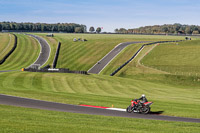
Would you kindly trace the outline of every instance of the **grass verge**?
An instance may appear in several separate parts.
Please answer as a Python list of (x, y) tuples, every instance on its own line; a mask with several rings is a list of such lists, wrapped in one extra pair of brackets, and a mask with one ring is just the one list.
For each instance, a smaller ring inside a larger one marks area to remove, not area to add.
[[(175, 85), (174, 86), (167, 84), (157, 83), (153, 83), (141, 80), (107, 76), (99, 75), (83, 75), (69, 74), (47, 73), (39, 73), (17, 72), (10, 72), (8, 73), (0, 73), (0, 93), (18, 96), (38, 99), (43, 100), (59, 102), (73, 104), (86, 104), (93, 105), (106, 106), (110, 107), (114, 104), (114, 107), (122, 108), (126, 108), (130, 103), (131, 99), (140, 97), (141, 94), (146, 94), (148, 99), (154, 102), (152, 106), (152, 111), (164, 111), (163, 115), (167, 115), (187, 117), (200, 118), (199, 112), (200, 108), (199, 101), (200, 103), (200, 89), (191, 87), (180, 88)], [(193, 99), (192, 102), (187, 99)]]
[(145, 132), (152, 133), (160, 132), (165, 133), (173, 132), (180, 133), (184, 132), (191, 133), (195, 133), (199, 132), (200, 128), (200, 123), (173, 122), (153, 120), (148, 120), (128, 118), (112, 117), (93, 115), (78, 114), (52, 111), (47, 111), (43, 110), (33, 109), (0, 105), (0, 112), (1, 116), (0, 123), (1, 121), (0, 128), (1, 133), (13, 132), (18, 133), (41, 132), (45, 133), (54, 132), (65, 132), (69, 133), (74, 132), (80, 133), (85, 132), (91, 133), (98, 132), (128, 132), (141, 133)]
[(0, 60), (3, 59), (4, 56), (11, 50), (14, 45), (14, 40), (15, 40), (13, 35), (11, 34), (6, 34), (0, 33), (0, 41), (1, 39), (0, 46)]
[(16, 34), (18, 38), (18, 42), (17, 47), (15, 50), (7, 59), (1, 66), (0, 64), (0, 70), (18, 70), (22, 68), (28, 67), (29, 66), (36, 61), (37, 57), (39, 56), (40, 48), (38, 42), (34, 39), (28, 36), (21, 34)]

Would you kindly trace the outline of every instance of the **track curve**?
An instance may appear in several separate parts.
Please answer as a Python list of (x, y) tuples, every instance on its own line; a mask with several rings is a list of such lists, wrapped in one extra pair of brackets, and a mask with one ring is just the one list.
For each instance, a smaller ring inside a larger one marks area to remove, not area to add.
[(39, 43), (41, 47), (40, 55), (39, 56), (35, 62), (31, 65), (29, 67), (33, 66), (34, 65), (39, 65), (40, 67), (44, 65), (48, 60), (50, 55), (51, 50), (50, 46), (45, 39), (42, 38), (38, 36), (30, 34), (26, 34), (36, 39)]
[(0, 104), (16, 106), (24, 107), (29, 108), (33, 108), (46, 110), (59, 111), (64, 112), (79, 113), (84, 114), (99, 115), (110, 116), (125, 117), (130, 118), (149, 119), (157, 120), (174, 121), (189, 122), (200, 123), (200, 119), (189, 118), (177, 117), (168, 116), (156, 115), (145, 115), (139, 114), (129, 113), (118, 111), (108, 110), (96, 108), (87, 107), (75, 105), (66, 104), (51, 102), (39, 100), (36, 100), (27, 98), (23, 98), (19, 97), (11, 96), (0, 94)]
[(136, 41), (134, 42), (129, 42), (121, 43), (119, 44), (106, 55), (91, 68), (88, 70), (88, 74), (89, 73), (99, 74), (112, 60), (126, 47), (131, 44), (146, 43), (150, 41)]

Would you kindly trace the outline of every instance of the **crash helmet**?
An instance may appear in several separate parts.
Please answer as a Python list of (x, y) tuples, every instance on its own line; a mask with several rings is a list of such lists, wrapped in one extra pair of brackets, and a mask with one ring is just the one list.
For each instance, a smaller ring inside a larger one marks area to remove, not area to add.
[(145, 96), (145, 94), (142, 94), (143, 99)]

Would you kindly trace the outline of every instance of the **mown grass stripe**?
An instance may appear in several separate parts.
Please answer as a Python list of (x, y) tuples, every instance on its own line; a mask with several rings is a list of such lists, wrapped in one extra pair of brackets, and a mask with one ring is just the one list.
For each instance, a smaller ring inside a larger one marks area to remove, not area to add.
[(39, 44), (34, 40), (27, 36), (21, 34), (17, 34), (18, 40), (18, 46), (14, 52), (8, 58), (6, 62), (4, 62), (4, 64), (0, 66), (0, 70), (14, 70), (21, 69), (21, 68), (29, 66), (31, 64), (32, 64), (39, 54), (40, 48), (39, 49)]
[(0, 33), (0, 41), (1, 39), (0, 46), (0, 56), (3, 57), (2, 55), (4, 50), (5, 50), (8, 45), (10, 39), (9, 34), (5, 33), (7, 34), (3, 33)]

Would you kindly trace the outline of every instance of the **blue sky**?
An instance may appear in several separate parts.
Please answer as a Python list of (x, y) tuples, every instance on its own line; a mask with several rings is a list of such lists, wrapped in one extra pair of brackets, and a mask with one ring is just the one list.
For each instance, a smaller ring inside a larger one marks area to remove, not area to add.
[(85, 24), (89, 28), (90, 26), (99, 27), (103, 27), (103, 31), (108, 31), (113, 32), (115, 28), (136, 28), (141, 26), (161, 24), (171, 24), (175, 23), (188, 24), (200, 25), (200, 0), (0, 0), (0, 21), (30, 22), (39, 22), (54, 23), (61, 22)]

